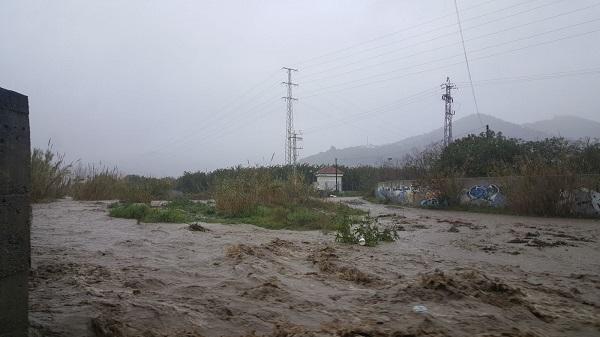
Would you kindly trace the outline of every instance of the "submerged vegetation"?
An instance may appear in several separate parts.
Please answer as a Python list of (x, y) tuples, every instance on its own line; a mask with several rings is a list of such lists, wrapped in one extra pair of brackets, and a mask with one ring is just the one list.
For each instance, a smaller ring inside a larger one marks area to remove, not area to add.
[(261, 170), (247, 170), (235, 176), (224, 178), (218, 183), (215, 194), (216, 212), (224, 218), (234, 222), (238, 221), (275, 229), (283, 228), (304, 229), (316, 229), (331, 230), (335, 229), (338, 213), (343, 211), (355, 214), (362, 214), (362, 212), (337, 203), (329, 203), (317, 198), (316, 192), (311, 185), (305, 182), (302, 176), (291, 177), (285, 180), (276, 178)]
[(146, 204), (132, 203), (121, 203), (114, 206), (110, 212), (111, 216), (136, 219), (142, 222), (165, 222), (188, 223), (198, 221), (226, 223), (246, 223), (272, 229), (323, 230), (333, 230), (337, 228), (340, 213), (359, 215), (365, 213), (342, 204), (326, 202), (317, 198), (313, 189), (300, 178), (296, 180), (279, 180), (273, 179), (263, 173), (254, 171), (242, 174), (238, 177), (226, 178), (220, 181), (216, 189), (214, 203), (205, 201), (194, 201), (184, 198), (176, 199), (159, 208), (152, 208)]
[[(376, 224), (376, 221), (370, 217), (357, 217), (342, 211), (338, 217), (338, 221), (335, 240), (338, 242), (348, 244), (358, 244), (360, 243), (366, 246), (375, 246), (381, 242), (392, 242), (398, 239), (397, 229), (390, 227), (386, 227), (382, 228)], [(362, 243), (360, 239), (364, 240)]]
[(173, 223), (184, 223), (189, 221), (189, 213), (184, 210), (173, 207), (161, 208), (153, 208), (144, 203), (132, 203), (128, 204), (118, 204), (111, 207), (109, 214), (113, 217), (132, 219), (136, 219), (139, 222), (145, 222), (150, 223), (154, 222)]

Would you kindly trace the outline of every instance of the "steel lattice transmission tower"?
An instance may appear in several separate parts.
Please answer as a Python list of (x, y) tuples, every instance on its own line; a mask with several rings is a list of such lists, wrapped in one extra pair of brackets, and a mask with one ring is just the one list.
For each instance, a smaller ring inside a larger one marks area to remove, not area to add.
[(295, 178), (296, 174), (296, 166), (298, 158), (298, 150), (303, 149), (303, 148), (298, 145), (298, 141), (299, 142), (303, 140), (302, 133), (300, 132), (293, 131), (291, 136), (292, 154), (293, 175)]
[(445, 112), (444, 129), (444, 133), (443, 146), (445, 147), (449, 145), (453, 141), (452, 132), (452, 119), (455, 113), (452, 107), (453, 102), (452, 91), (457, 88), (455, 84), (450, 81), (448, 76), (446, 82), (441, 85), (441, 88), (445, 90), (445, 92), (442, 96), (442, 100), (446, 101), (445, 102)]
[(297, 100), (297, 98), (293, 98), (292, 89), (294, 86), (298, 86), (298, 84), (292, 82), (292, 72), (295, 72), (299, 70), (293, 68), (283, 67), (282, 69), (287, 71), (287, 82), (281, 82), (287, 85), (287, 96), (282, 98), (286, 100), (287, 106), (286, 127), (285, 150), (285, 162), (287, 165), (291, 165), (295, 163), (296, 151), (294, 148), (295, 141), (294, 136), (293, 109), (293, 101)]
[(298, 146), (298, 142), (303, 140), (302, 133), (301, 131), (293, 131), (292, 134), (291, 138), (292, 142), (292, 163), (295, 165), (297, 163), (298, 157), (298, 150), (303, 149), (302, 147)]

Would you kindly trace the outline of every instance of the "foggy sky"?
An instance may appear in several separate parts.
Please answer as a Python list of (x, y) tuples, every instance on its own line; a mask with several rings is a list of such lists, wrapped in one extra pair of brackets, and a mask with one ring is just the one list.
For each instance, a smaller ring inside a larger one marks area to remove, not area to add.
[[(448, 76), (461, 87), (455, 94), (456, 119), (475, 112), (457, 29), (453, 0), (359, 1), (266, 1), (38, 0), (1, 0), (0, 5), (0, 86), (29, 95), (32, 146), (44, 148), (50, 138), (56, 150), (83, 162), (101, 162), (127, 172), (158, 176), (237, 165), (264, 165), (283, 162), (285, 123), (285, 94), (283, 66), (300, 68), (293, 80), (301, 85), (295, 89), (295, 127), (305, 131), (302, 155), (309, 155), (329, 148), (371, 144), (389, 143), (442, 126), (443, 108), (439, 86)], [(556, 74), (600, 67), (600, 4), (591, 0), (459, 0), (474, 83), (501, 78), (520, 79), (475, 86), (481, 112), (513, 122), (529, 122), (567, 114), (600, 121), (598, 72), (558, 78)], [(546, 80), (531, 80), (539, 74), (555, 74)], [(410, 102), (403, 98), (425, 92)], [(529, 47), (553, 40), (557, 42)]]

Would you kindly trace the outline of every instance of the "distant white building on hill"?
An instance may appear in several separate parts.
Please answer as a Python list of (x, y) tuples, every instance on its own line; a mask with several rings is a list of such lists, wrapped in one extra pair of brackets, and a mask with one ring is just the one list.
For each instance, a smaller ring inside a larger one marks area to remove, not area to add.
[[(315, 174), (317, 179), (315, 186), (316, 185), (317, 190), (326, 191), (336, 191), (342, 192), (342, 178), (344, 173), (338, 169), (334, 167), (329, 166), (321, 169)], [(336, 181), (337, 183), (337, 190), (336, 187)]]

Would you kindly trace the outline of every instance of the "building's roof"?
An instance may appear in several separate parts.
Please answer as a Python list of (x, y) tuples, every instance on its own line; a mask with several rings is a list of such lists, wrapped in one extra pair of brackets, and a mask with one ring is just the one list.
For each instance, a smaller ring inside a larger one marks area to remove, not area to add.
[[(336, 173), (336, 169), (335, 167), (329, 166), (330, 167), (325, 167), (316, 172), (318, 173), (316, 174), (328, 174), (335, 175)], [(343, 175), (343, 173), (341, 170), (337, 169), (337, 174), (339, 175)]]

